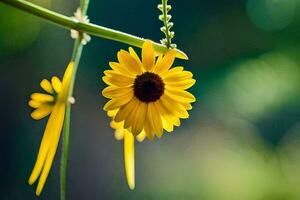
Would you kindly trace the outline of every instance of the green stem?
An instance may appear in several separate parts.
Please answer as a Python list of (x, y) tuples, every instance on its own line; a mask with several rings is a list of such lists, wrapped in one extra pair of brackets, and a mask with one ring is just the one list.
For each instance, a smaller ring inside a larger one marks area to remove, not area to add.
[[(32, 14), (52, 22), (62, 26), (63, 27), (69, 29), (74, 29), (80, 32), (84, 32), (94, 36), (116, 41), (139, 47), (141, 48), (145, 40), (145, 39), (132, 35), (119, 31), (101, 26), (95, 24), (89, 23), (76, 22), (70, 17), (57, 13), (24, 0), (0, 0), (2, 2), (11, 6), (15, 7)], [(163, 45), (158, 43), (153, 43), (155, 49), (159, 52), (164, 53), (168, 51), (169, 49)], [(183, 59), (188, 59), (187, 55), (183, 52), (177, 49), (177, 57)]]
[(67, 166), (69, 151), (69, 142), (70, 124), (70, 119), (71, 107), (69, 104), (66, 108), (65, 118), (63, 131), (62, 146), (61, 164), (60, 169), (60, 198), (61, 200), (65, 200), (66, 198), (66, 190)]
[[(66, 200), (66, 184), (67, 172), (67, 168), (69, 149), (70, 127), (71, 109), (71, 105), (68, 101), (66, 108), (65, 118), (64, 125), (63, 133), (62, 150), (61, 162), (60, 175), (60, 199), (62, 200)], [(74, 67), (72, 72), (69, 93), (69, 97), (72, 97), (74, 88), (75, 80), (83, 48), (83, 46), (81, 43), (81, 37), (79, 37), (79, 38), (75, 40), (71, 59), (74, 63)], [(81, 0), (80, 3), (80, 8), (82, 11), (83, 15), (86, 15), (87, 10), (89, 2), (89, 0)]]

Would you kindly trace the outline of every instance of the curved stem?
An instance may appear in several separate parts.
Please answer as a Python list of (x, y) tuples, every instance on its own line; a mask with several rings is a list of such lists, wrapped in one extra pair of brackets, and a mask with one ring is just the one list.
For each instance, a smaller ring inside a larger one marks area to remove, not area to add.
[[(103, 38), (120, 42), (135, 46), (141, 48), (145, 40), (145, 39), (129, 34), (119, 31), (90, 23), (77, 22), (66, 16), (52, 11), (34, 4), (23, 0), (0, 0), (2, 2), (11, 6), (15, 7), (32, 14), (52, 22), (57, 24), (65, 28), (70, 29), (74, 29), (78, 31), (87, 33), (91, 35)], [(163, 45), (158, 43), (153, 43), (155, 50), (161, 53), (166, 53), (169, 49)], [(187, 55), (183, 52), (177, 49), (177, 57), (183, 59), (188, 59)]]

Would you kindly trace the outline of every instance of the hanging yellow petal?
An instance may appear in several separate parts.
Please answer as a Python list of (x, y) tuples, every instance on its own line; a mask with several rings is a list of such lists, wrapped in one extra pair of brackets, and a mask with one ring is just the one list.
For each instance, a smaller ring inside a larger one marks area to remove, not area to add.
[(45, 184), (47, 178), (52, 165), (53, 161), (57, 148), (63, 125), (64, 118), (65, 114), (65, 104), (60, 103), (56, 105), (57, 107), (55, 118), (55, 122), (53, 125), (51, 132), (52, 135), (48, 152), (43, 168), (43, 170), (40, 176), (38, 185), (36, 190), (36, 194), (38, 197), (41, 193)]
[(33, 108), (38, 108), (43, 105), (43, 103), (39, 101), (32, 100), (31, 99), (28, 103), (29, 106)]
[(39, 93), (34, 93), (31, 95), (31, 99), (36, 100), (34, 101), (45, 102), (52, 102), (54, 101), (54, 97), (52, 95)]
[(51, 81), (53, 89), (54, 89), (56, 93), (59, 93), (61, 89), (61, 82), (59, 78), (55, 76), (53, 77), (52, 77)]
[(51, 94), (55, 93), (54, 92), (54, 91), (51, 84), (47, 79), (43, 79), (40, 83), (40, 85), (42, 88), (43, 89), (47, 92)]
[(129, 131), (125, 131), (124, 140), (124, 158), (125, 170), (127, 181), (129, 188), (133, 190), (135, 187), (135, 161), (134, 143), (134, 139), (133, 135)]
[(47, 153), (48, 153), (50, 143), (53, 132), (55, 125), (56, 127), (58, 122), (59, 116), (59, 112), (61, 109), (59, 106), (55, 105), (47, 123), (45, 130), (40, 146), (36, 162), (28, 182), (31, 185), (35, 182), (40, 174), (41, 171), (45, 161)]
[(66, 102), (69, 94), (69, 88), (71, 83), (71, 79), (73, 71), (74, 66), (74, 62), (70, 62), (68, 65), (66, 70), (65, 71), (62, 82), (61, 90), (59, 94), (59, 99), (65, 102)]
[(52, 109), (52, 106), (50, 105), (46, 105), (48, 104), (44, 105), (36, 109), (31, 113), (31, 117), (36, 120), (39, 120), (47, 116), (51, 113)]

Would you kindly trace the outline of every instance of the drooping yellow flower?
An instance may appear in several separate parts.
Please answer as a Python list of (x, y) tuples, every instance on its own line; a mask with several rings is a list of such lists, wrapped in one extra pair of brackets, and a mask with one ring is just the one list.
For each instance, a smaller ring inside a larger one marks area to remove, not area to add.
[(176, 54), (176, 50), (171, 50), (164, 55), (161, 55), (157, 58), (151, 41), (147, 41), (143, 44), (142, 53), (142, 62), (139, 58), (135, 51), (129, 47), (129, 52), (122, 50), (118, 52), (118, 62), (110, 62), (111, 70), (105, 70), (103, 80), (109, 86), (102, 91), (103, 96), (112, 99), (105, 104), (104, 109), (112, 119), (111, 127), (115, 129), (115, 135), (116, 139), (124, 139), (124, 155), (125, 169), (128, 185), (132, 190), (135, 186), (134, 163), (134, 135), (138, 141), (142, 141), (146, 136), (152, 140), (155, 135), (160, 138), (163, 133), (163, 129), (168, 132), (172, 132), (175, 126), (180, 126), (180, 118), (184, 119), (189, 117), (187, 110), (192, 109), (191, 103), (195, 101), (195, 97), (190, 93), (185, 90), (189, 88), (195, 83), (192, 73), (183, 69), (183, 67), (172, 67)]
[(50, 114), (44, 133), (40, 146), (36, 162), (28, 182), (31, 186), (39, 177), (38, 185), (36, 191), (36, 195), (40, 195), (44, 186), (53, 162), (54, 157), (56, 153), (57, 148), (64, 121), (66, 105), (67, 105), (68, 101), (69, 90), (73, 68), (74, 63), (70, 62), (64, 74), (62, 82), (56, 77), (52, 77), (51, 82), (45, 79), (41, 81), (40, 86), (49, 94), (37, 93), (33, 93), (29, 102), (29, 106), (35, 109), (31, 114), (32, 118), (38, 120), (44, 118)]
[(161, 137), (164, 129), (168, 132), (172, 132), (174, 126), (180, 126), (180, 118), (184, 119), (189, 117), (187, 110), (192, 109), (191, 103), (195, 101), (195, 98), (190, 92), (184, 91), (194, 85), (195, 81), (192, 73), (183, 69), (183, 67), (175, 67), (171, 68), (175, 58), (176, 50), (171, 50), (164, 55), (160, 55), (156, 60), (155, 52), (151, 41), (146, 41), (143, 46), (142, 51), (142, 62), (139, 58), (135, 51), (129, 47), (129, 52), (122, 50), (118, 52), (118, 62), (110, 62), (111, 70), (105, 70), (103, 80), (109, 86), (103, 90), (102, 94), (111, 100), (106, 103), (104, 107), (104, 111), (115, 111), (113, 118), (115, 122), (124, 122), (124, 128), (130, 130), (135, 137), (144, 130), (148, 139), (153, 139), (155, 135)]

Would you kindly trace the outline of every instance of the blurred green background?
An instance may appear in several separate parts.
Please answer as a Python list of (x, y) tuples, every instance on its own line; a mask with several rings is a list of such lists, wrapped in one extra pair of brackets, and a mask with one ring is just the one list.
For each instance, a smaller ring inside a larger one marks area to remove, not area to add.
[[(136, 188), (133, 192), (128, 189), (124, 178), (122, 143), (114, 140), (112, 131), (109, 126), (109, 120), (102, 108), (106, 100), (101, 95), (101, 91), (105, 86), (101, 79), (104, 69), (108, 69), (108, 62), (116, 60), (116, 52), (121, 48), (128, 48), (127, 45), (95, 38), (85, 47), (78, 74), (75, 90), (76, 103), (73, 107), (68, 182), (68, 199), (108, 199), (183, 200), (300, 200), (300, 194), (300, 5), (300, 0), (203, 0), (171, 1), (175, 35), (174, 42), (189, 55), (190, 61), (175, 61), (180, 65), (193, 72), (197, 82), (191, 90), (197, 98), (189, 119), (184, 121), (171, 135), (165, 134), (161, 140), (146, 141), (136, 146)], [(40, 91), (39, 81), (57, 74), (61, 77), (71, 55), (73, 41), (68, 31), (40, 19), (4, 5), (0, 3), (0, 37), (1, 101), (0, 178), (0, 199), (6, 200), (25, 199), (35, 199), (34, 193), (36, 185), (29, 187), (27, 181), (35, 161), (46, 120), (36, 122), (30, 118), (30, 108), (26, 105), (32, 92)], [(91, 0), (89, 14), (91, 22), (110, 27), (157, 41), (163, 37), (159, 29), (161, 24), (157, 17), (159, 13), (156, 7), (159, 1), (117, 0)], [(59, 150), (43, 193), (39, 199), (59, 199), (59, 166), (60, 152)], [(61, 13), (71, 16), (77, 7), (79, 1), (33, 0), (38, 4)]]

